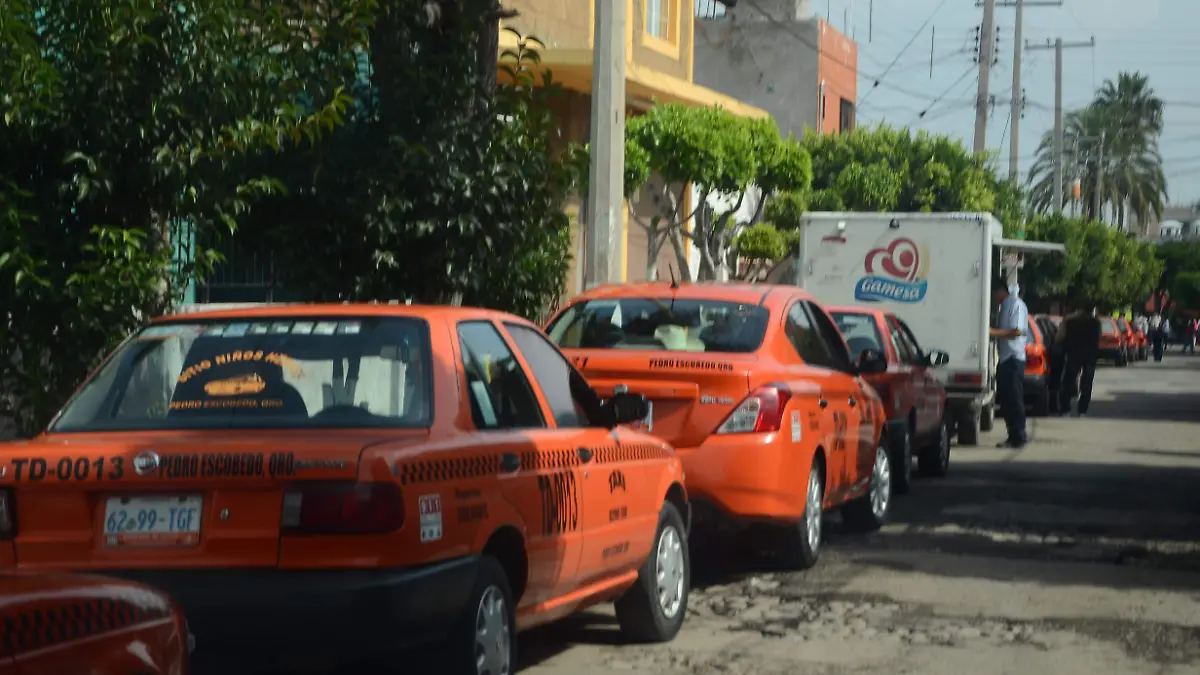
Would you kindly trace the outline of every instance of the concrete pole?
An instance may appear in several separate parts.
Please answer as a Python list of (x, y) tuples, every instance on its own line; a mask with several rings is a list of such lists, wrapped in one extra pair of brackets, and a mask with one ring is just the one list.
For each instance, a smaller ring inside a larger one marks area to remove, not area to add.
[(1023, 100), (1021, 85), (1021, 67), (1024, 0), (1015, 0), (1014, 39), (1012, 78), (1012, 99), (1010, 111), (1010, 126), (1011, 132), (1009, 158), (1009, 179), (1014, 183), (1019, 183), (1019, 154), (1020, 124)]
[(1063, 41), (1060, 37), (1055, 42), (1055, 93), (1054, 116), (1055, 201), (1054, 208), (1055, 212), (1061, 214), (1063, 210), (1064, 173), (1063, 168), (1063, 104), (1062, 100), (1063, 84)]
[(586, 255), (584, 281), (585, 288), (621, 281), (625, 263), (621, 238), (624, 234), (623, 211), (624, 138), (625, 122), (625, 61), (626, 3), (609, 0), (594, 0), (595, 23), (590, 131), (589, 141), (591, 149), (587, 211)]
[(1097, 157), (1097, 175), (1093, 203), (1093, 207), (1094, 211), (1093, 216), (1095, 220), (1102, 220), (1101, 213), (1101, 193), (1103, 182), (1104, 151), (1106, 132), (1102, 131), (1100, 136)]
[(983, 18), (980, 30), (979, 71), (976, 107), (976, 117), (973, 149), (976, 154), (980, 154), (986, 151), (986, 142), (988, 115), (990, 74), (994, 48), (994, 17), (996, 0), (984, 0)]

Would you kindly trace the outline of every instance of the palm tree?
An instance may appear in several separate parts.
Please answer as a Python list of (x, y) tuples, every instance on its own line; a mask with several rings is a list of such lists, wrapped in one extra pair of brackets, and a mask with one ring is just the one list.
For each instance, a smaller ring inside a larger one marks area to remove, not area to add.
[[(1155, 95), (1145, 75), (1122, 72), (1115, 81), (1107, 80), (1087, 107), (1068, 113), (1064, 118), (1064, 148), (1078, 148), (1081, 152), (1077, 166), (1067, 166), (1064, 172), (1064, 195), (1075, 178), (1080, 179), (1083, 215), (1100, 220), (1106, 213), (1123, 230), (1129, 218), (1143, 225), (1161, 217), (1166, 201), (1166, 182), (1157, 142), (1163, 127), (1164, 102)], [(1047, 212), (1053, 205), (1054, 162), (1053, 133), (1049, 132), (1042, 137), (1029, 178), (1030, 205), (1036, 212)], [(1095, 195), (1100, 181), (1100, 213), (1095, 213)], [(1103, 158), (1099, 153), (1101, 135), (1104, 139)], [(1098, 181), (1101, 166), (1104, 180)]]

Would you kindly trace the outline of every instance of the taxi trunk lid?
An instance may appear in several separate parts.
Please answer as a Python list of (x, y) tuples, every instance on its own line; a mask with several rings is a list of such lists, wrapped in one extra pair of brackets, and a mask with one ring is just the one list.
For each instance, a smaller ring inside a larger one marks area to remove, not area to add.
[(749, 394), (750, 371), (757, 360), (752, 354), (701, 353), (666, 351), (564, 350), (569, 352), (576, 366), (601, 397), (609, 397), (619, 388), (645, 396), (651, 404), (651, 415), (644, 429), (684, 451), (701, 444)]
[(351, 483), (358, 477), (361, 452), (381, 439), (379, 432), (309, 431), (304, 432), (208, 431), (203, 432), (71, 434), (50, 435), (29, 443), (8, 446), (0, 461), (13, 486), (16, 521), (15, 556), (19, 568), (95, 568), (267, 566), (278, 562), (284, 495), (288, 488), (314, 481)]

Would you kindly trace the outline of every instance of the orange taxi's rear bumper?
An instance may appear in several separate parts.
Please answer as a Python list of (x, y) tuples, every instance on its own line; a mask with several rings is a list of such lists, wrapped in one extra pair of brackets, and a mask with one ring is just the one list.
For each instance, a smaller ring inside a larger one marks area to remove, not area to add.
[(735, 521), (794, 521), (799, 519), (803, 512), (811, 455), (788, 442), (785, 431), (761, 434), (710, 435), (699, 447), (676, 449), (683, 463), (690, 498), (697, 507), (697, 527), (713, 517)]

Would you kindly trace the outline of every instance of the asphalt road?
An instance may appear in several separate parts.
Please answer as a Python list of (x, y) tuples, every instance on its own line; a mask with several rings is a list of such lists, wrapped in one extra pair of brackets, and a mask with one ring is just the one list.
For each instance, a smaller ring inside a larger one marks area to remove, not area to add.
[(765, 561), (743, 558), (700, 561), (688, 621), (677, 640), (665, 646), (620, 645), (611, 611), (598, 611), (522, 636), (522, 672), (528, 675), (664, 675), (678, 673), (713, 675), (895, 675), (899, 673), (997, 675), (1169, 675), (1200, 674), (1200, 357), (1171, 356), (1163, 362), (1099, 370), (1089, 418), (1031, 420), (1032, 442), (1019, 453), (991, 448), (1003, 436), (994, 431), (981, 448), (954, 448), (950, 478), (917, 482), (912, 493), (894, 503), (893, 523), (868, 538), (840, 532), (834, 516), (821, 563), (805, 573), (775, 573)]

